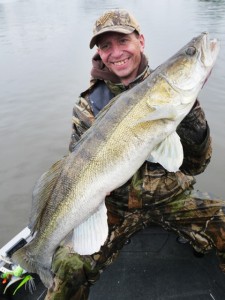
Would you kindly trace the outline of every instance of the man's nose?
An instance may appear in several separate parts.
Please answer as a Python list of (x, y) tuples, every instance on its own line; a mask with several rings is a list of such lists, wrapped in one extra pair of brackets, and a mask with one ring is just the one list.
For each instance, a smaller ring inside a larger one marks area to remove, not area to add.
[(112, 48), (112, 53), (110, 54), (114, 57), (120, 57), (122, 53), (122, 50), (120, 45), (116, 44), (114, 44)]

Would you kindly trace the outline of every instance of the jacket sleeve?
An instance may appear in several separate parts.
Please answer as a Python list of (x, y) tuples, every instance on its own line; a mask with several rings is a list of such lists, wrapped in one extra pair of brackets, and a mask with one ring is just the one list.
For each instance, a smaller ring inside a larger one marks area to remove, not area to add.
[(89, 128), (90, 128), (95, 119), (90, 106), (86, 98), (80, 96), (79, 101), (74, 107), (73, 109), (72, 124), (72, 132), (69, 147), (69, 151), (72, 152), (76, 144), (79, 140), (83, 133)]
[(195, 104), (190, 112), (183, 120), (179, 125), (177, 129), (177, 132), (180, 137), (184, 152), (184, 158), (183, 163), (180, 169), (184, 173), (190, 175), (196, 175), (202, 173), (206, 168), (211, 159), (212, 149), (210, 133), (209, 127), (207, 122), (203, 111), (198, 100), (196, 100)]

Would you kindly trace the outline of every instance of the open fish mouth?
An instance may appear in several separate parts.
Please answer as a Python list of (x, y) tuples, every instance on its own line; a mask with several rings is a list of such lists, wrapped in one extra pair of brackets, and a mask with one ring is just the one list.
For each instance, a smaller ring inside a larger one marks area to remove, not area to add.
[[(204, 47), (202, 53), (203, 51), (203, 57), (205, 66), (209, 66), (215, 63), (220, 47), (218, 39), (214, 38), (215, 39), (210, 39), (209, 34), (210, 33), (205, 32), (203, 33), (202, 33), (204, 41), (203, 46)], [(204, 55), (205, 52), (208, 55)], [(207, 60), (206, 58), (207, 56)]]
[[(220, 44), (217, 38), (210, 39), (209, 34), (208, 32), (203, 32), (202, 34), (204, 40), (202, 54), (202, 59), (201, 59), (203, 63), (206, 67), (214, 65), (216, 61), (220, 48)], [(210, 70), (206, 77), (202, 86), (203, 87), (207, 81), (211, 74), (212, 70), (212, 68), (210, 68)]]
[(217, 39), (213, 39), (210, 41), (210, 45), (211, 51), (217, 50), (216, 49), (217, 46), (218, 48), (218, 40)]

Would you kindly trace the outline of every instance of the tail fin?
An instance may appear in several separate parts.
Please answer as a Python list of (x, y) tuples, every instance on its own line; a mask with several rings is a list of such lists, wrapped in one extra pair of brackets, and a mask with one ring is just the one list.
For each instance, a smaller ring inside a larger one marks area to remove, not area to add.
[(34, 273), (38, 274), (41, 280), (46, 287), (49, 288), (52, 286), (53, 282), (53, 275), (50, 269), (50, 266), (48, 269), (48, 266), (41, 264), (32, 256), (29, 250), (30, 246), (29, 244), (28, 244), (16, 251), (12, 256), (12, 260), (14, 263), (19, 265), (25, 270), (29, 273)]
[(17, 250), (12, 256), (12, 260), (14, 263), (19, 265), (28, 272), (33, 273), (37, 273), (35, 261), (34, 260), (30, 253), (29, 248), (30, 248), (28, 244)]

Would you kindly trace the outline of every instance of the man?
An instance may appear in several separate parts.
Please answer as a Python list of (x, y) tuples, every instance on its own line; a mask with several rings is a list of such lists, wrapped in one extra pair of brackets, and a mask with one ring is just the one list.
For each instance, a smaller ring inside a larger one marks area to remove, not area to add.
[[(221, 268), (225, 269), (224, 260), (225, 240), (224, 223), (225, 219), (224, 214), (225, 210), (223, 201), (212, 199), (207, 195), (193, 190), (195, 180), (193, 176), (204, 171), (211, 158), (211, 141), (208, 125), (203, 111), (197, 99), (191, 111), (177, 128), (177, 132), (180, 136), (184, 151), (184, 161), (178, 172), (174, 173), (166, 171), (162, 166), (157, 163), (145, 162), (142, 166), (126, 184), (111, 193), (105, 200), (108, 212), (109, 234), (108, 239), (99, 252), (89, 256), (83, 257), (76, 254), (70, 254), (70, 249), (66, 247), (59, 248), (54, 257), (52, 268), (56, 275), (54, 290), (48, 292), (49, 299), (60, 299), (53, 296), (57, 295), (64, 299), (88, 299), (89, 286), (99, 278), (100, 271), (113, 262), (122, 247), (133, 234), (152, 222), (162, 225), (165, 229), (174, 230), (182, 237), (189, 240), (196, 250), (203, 253), (215, 247), (221, 260)], [(80, 96), (79, 103), (75, 105), (73, 112), (73, 131), (70, 144), (70, 152), (82, 135), (92, 124), (97, 115), (112, 98), (144, 80), (151, 72), (144, 51), (145, 41), (138, 24), (134, 17), (125, 10), (118, 9), (105, 12), (95, 23), (93, 36), (90, 43), (90, 49), (97, 45), (97, 52), (93, 58), (91, 86)]]

